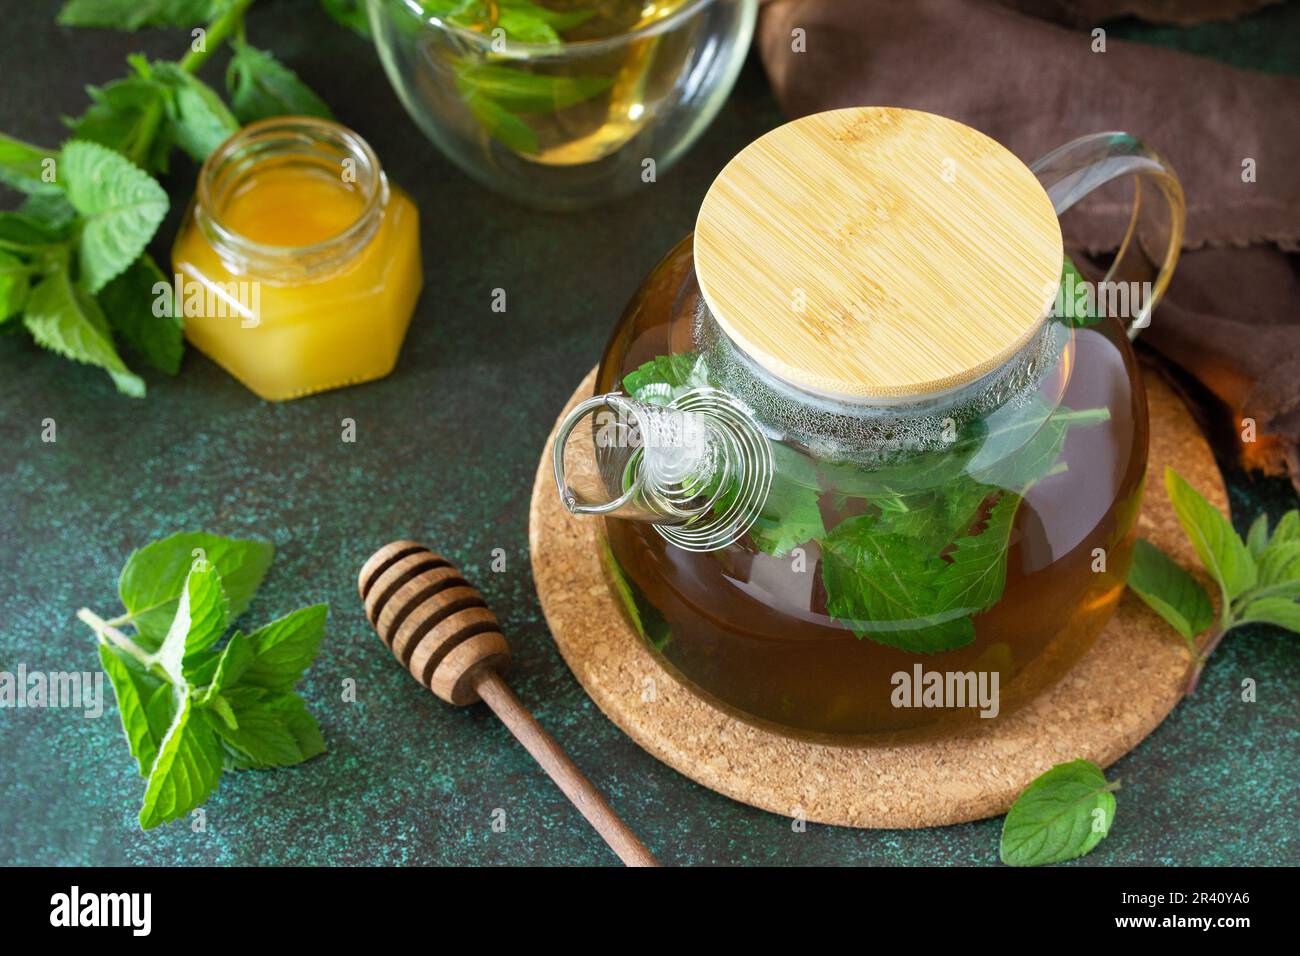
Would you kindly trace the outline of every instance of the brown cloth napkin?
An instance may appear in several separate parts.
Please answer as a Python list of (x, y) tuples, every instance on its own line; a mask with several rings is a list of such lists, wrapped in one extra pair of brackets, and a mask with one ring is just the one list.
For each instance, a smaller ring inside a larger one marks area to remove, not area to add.
[(1000, 0), (1006, 6), (1011, 6), (1038, 17), (1077, 27), (1091, 27), (1103, 21), (1126, 16), (1133, 16), (1154, 23), (1188, 26), (1214, 20), (1234, 19), (1263, 7), (1280, 3), (1285, 0)]
[[(1170, 289), (1140, 340), (1214, 394), (1202, 416), (1213, 438), (1227, 436), (1231, 451), (1244, 465), (1276, 474), (1288, 469), (1300, 490), (1300, 257), (1289, 254), (1300, 250), (1300, 79), (1238, 70), (1200, 57), (1107, 38), (1104, 52), (1094, 52), (1093, 27), (1083, 17), (1130, 13), (1179, 24), (1215, 15), (1239, 15), (1263, 4), (1257, 0), (1087, 0), (1083, 3), (967, 0), (772, 0), (763, 7), (759, 41), (763, 61), (782, 107), (791, 118), (828, 109), (869, 104), (921, 109), (958, 119), (999, 140), (1028, 163), (1074, 137), (1110, 129), (1130, 132), (1168, 158), (1182, 181), (1189, 211), (1182, 255)], [(1066, 247), (1091, 253), (1113, 252), (1127, 229), (1127, 204), (1096, 201), (1073, 210), (1066, 221)], [(1045, 12), (1084, 29), (1070, 29), (1021, 11)], [(1256, 421), (1258, 441), (1242, 441), (1244, 418)], [(1254, 160), (1254, 182), (1243, 181), (1243, 161)], [(795, 53), (792, 37), (799, 28), (804, 51)]]

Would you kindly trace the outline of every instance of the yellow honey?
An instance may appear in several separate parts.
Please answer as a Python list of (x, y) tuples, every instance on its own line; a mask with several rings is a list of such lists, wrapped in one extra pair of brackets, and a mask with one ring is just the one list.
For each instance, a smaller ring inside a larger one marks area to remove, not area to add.
[(283, 400), (382, 377), (393, 369), (422, 283), (417, 210), (403, 190), (388, 184), (370, 147), (354, 133), (334, 123), (301, 117), (281, 117), (248, 126), (222, 145), (203, 166), (196, 195), (172, 250), (178, 303), (189, 341), (265, 400)]

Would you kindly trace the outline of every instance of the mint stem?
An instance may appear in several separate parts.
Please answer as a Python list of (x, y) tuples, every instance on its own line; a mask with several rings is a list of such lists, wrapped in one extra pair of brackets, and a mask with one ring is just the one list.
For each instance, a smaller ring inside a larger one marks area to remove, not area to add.
[(244, 15), (255, 0), (235, 0), (228, 8), (205, 28), (205, 42), (203, 50), (190, 50), (179, 63), (179, 68), (193, 75), (221, 45), (233, 31), (242, 25)]
[(1202, 650), (1195, 656), (1185, 691), (1185, 694), (1190, 696), (1195, 690), (1199, 683), (1201, 676), (1210, 656), (1217, 647), (1231, 626), (1230, 622), (1227, 626), (1223, 626), (1212, 633)]
[(149, 153), (158, 130), (163, 118), (163, 109), (161, 103), (155, 100), (148, 107), (141, 125), (141, 131), (128, 157), (134, 164), (142, 169), (147, 169)]
[(106, 640), (133, 657), (143, 665), (148, 666), (150, 662), (150, 656), (133, 640), (118, 630), (109, 623), (88, 609), (84, 607), (77, 612), (77, 618), (92, 628), (98, 637)]

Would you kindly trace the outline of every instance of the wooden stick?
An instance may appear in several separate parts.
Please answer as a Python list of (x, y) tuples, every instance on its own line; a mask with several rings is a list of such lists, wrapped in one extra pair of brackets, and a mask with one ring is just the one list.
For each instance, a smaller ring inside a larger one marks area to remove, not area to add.
[(372, 555), (359, 572), (358, 588), (368, 616), (380, 637), (416, 680), (443, 700), (460, 707), (483, 699), (626, 865), (659, 866), (656, 860), (508, 687), (498, 672), (510, 662), (510, 651), (496, 619), (479, 592), (448, 561), (417, 542), (403, 540), (390, 543)]
[(659, 866), (658, 861), (614, 812), (601, 794), (582, 773), (548, 732), (542, 727), (495, 670), (485, 668), (479, 672), (475, 686), (479, 695), (625, 864), (629, 866)]

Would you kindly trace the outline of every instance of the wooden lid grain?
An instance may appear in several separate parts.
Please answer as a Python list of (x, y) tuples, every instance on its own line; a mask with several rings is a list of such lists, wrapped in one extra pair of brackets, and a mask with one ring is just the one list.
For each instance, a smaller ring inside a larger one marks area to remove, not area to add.
[(816, 393), (885, 400), (926, 397), (970, 382), (1003, 364), (1035, 334), (1055, 294), (1062, 263), (1062, 234), (1050, 200), (1032, 172), (1002, 145), (973, 129), (937, 115), (912, 110), (865, 107), (835, 110), (801, 118), (769, 132), (738, 154), (716, 178), (701, 207), (694, 240), (695, 265), (705, 301), (728, 336), (756, 362), (783, 380)]

